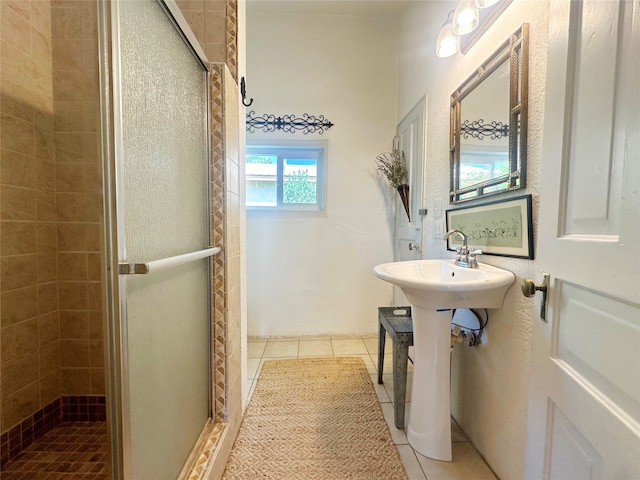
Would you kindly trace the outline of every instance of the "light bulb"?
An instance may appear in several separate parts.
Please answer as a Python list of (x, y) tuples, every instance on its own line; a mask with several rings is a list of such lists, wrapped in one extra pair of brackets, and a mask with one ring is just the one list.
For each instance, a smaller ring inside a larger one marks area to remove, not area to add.
[(458, 51), (459, 45), (459, 39), (452, 31), (451, 11), (438, 36), (436, 44), (436, 55), (439, 57), (449, 57), (453, 55)]
[(453, 17), (452, 30), (454, 34), (459, 35), (467, 34), (474, 30), (478, 26), (479, 20), (479, 10), (475, 0), (461, 0), (455, 10)]

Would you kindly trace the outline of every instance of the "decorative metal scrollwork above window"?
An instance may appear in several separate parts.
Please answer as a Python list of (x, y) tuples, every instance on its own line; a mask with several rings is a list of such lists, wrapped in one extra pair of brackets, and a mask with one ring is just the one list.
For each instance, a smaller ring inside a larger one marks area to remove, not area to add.
[(322, 115), (317, 116), (304, 113), (301, 118), (291, 115), (277, 116), (273, 114), (264, 114), (261, 116), (255, 116), (255, 111), (251, 110), (246, 116), (246, 128), (248, 132), (255, 133), (256, 129), (262, 129), (263, 132), (272, 132), (279, 130), (290, 133), (295, 133), (299, 131), (305, 134), (316, 133), (323, 134), (325, 130), (331, 128), (334, 124), (327, 119)]
[(493, 140), (508, 137), (509, 133), (509, 124), (497, 121), (493, 121), (485, 124), (483, 119), (478, 120), (472, 121), (467, 120), (463, 121), (460, 127), (462, 138), (466, 139), (471, 138), (482, 140), (488, 137)]

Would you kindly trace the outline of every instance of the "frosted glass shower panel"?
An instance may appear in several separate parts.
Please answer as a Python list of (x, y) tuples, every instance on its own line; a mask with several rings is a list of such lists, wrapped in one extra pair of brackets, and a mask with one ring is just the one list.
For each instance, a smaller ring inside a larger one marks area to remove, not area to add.
[[(147, 262), (203, 249), (209, 245), (207, 134), (206, 121), (206, 72), (161, 4), (155, 0), (124, 0), (116, 3), (118, 30), (121, 125), (117, 130), (120, 146), (117, 167), (119, 254), (121, 262)], [(209, 385), (209, 262), (207, 258), (152, 274), (121, 279), (126, 304), (120, 309), (128, 342), (124, 368), (128, 370), (130, 452), (124, 452), (133, 479), (176, 478), (210, 414)]]

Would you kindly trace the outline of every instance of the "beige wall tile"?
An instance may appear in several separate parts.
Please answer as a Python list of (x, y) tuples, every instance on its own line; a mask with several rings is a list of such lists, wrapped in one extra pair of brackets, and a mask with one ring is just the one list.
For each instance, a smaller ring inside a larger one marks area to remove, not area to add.
[(54, 372), (59, 371), (61, 359), (61, 344), (60, 340), (56, 340), (40, 347), (39, 354), (40, 376), (45, 376)]
[(60, 310), (87, 310), (87, 282), (60, 282), (58, 287), (59, 297)]
[(102, 284), (99, 282), (90, 282), (87, 284), (88, 300), (88, 309), (96, 311), (102, 311), (103, 307), (102, 288)]
[(86, 223), (86, 238), (87, 244), (86, 248), (88, 252), (96, 252), (100, 251), (102, 242), (102, 229), (99, 223)]
[(57, 226), (57, 237), (58, 251), (63, 252), (76, 252), (85, 251), (87, 247), (86, 233), (87, 225), (80, 223), (59, 223)]
[(90, 367), (104, 367), (105, 354), (104, 347), (104, 343), (102, 339), (89, 340), (90, 356)]
[(41, 407), (45, 406), (60, 397), (61, 393), (60, 370), (59, 368), (40, 379), (40, 395)]
[(3, 113), (0, 117), (0, 140), (2, 148), (29, 155), (34, 155), (34, 129), (33, 124), (20, 119), (13, 116)]
[(36, 187), (41, 190), (55, 192), (55, 162), (42, 159), (35, 159), (36, 171)]
[(100, 253), (87, 253), (87, 280), (99, 282), (102, 280), (102, 261)]
[(62, 368), (61, 373), (62, 395), (86, 395), (90, 393), (91, 387), (90, 368)]
[(42, 222), (51, 222), (56, 221), (58, 216), (57, 211), (57, 201), (55, 193), (41, 190), (37, 192), (37, 219)]
[(226, 44), (222, 43), (206, 42), (205, 47), (205, 52), (209, 61), (214, 62), (224, 62), (226, 58)]
[(54, 128), (56, 132), (83, 132), (83, 103), (79, 101), (54, 101), (54, 108), (55, 113), (54, 122)]
[(52, 37), (57, 40), (60, 39), (82, 39), (82, 11), (78, 8), (61, 8), (54, 4), (51, 13), (51, 21)]
[(23, 419), (36, 412), (40, 407), (39, 399), (40, 393), (39, 381), (36, 381), (17, 391), (12, 392), (5, 397), (2, 402), (2, 424), (1, 431), (5, 431), (19, 422)]
[(1, 381), (3, 396), (16, 391), (39, 379), (39, 360), (38, 349), (23, 353), (18, 357), (2, 363), (0, 367), (1, 373)]
[(87, 279), (87, 260), (86, 253), (58, 253), (58, 280), (78, 281)]
[(104, 319), (104, 311), (88, 311), (88, 319), (89, 339), (103, 339), (104, 337), (103, 331)]
[(2, 327), (6, 327), (27, 319), (38, 316), (38, 287), (27, 288), (0, 293), (0, 312), (2, 312)]
[(84, 188), (86, 193), (102, 194), (102, 168), (100, 164), (94, 163), (84, 163), (84, 170), (85, 184)]
[(84, 133), (83, 138), (84, 150), (83, 148), (85, 162), (99, 162), (101, 157), (99, 157), (99, 145), (97, 139), (97, 135), (94, 133)]
[(37, 255), (37, 279), (38, 283), (44, 283), (55, 282), (58, 278), (58, 269), (57, 256), (54, 251), (50, 253), (42, 254)]
[(105, 372), (103, 368), (90, 368), (90, 378), (91, 384), (90, 395), (105, 395)]
[(31, 54), (31, 27), (28, 19), (21, 15), (16, 11), (5, 4), (2, 4), (2, 20), (1, 24), (2, 34), (2, 39), (27, 54)]
[(2, 113), (12, 116), (30, 123), (33, 123), (34, 108), (32, 104), (25, 99), (29, 94), (22, 86), (16, 85), (9, 81), (2, 81), (2, 93), (0, 94), (1, 104), (0, 106)]
[(33, 189), (6, 185), (2, 189), (2, 201), (0, 205), (0, 218), (3, 220), (36, 220), (36, 199)]
[(36, 110), (34, 113), (34, 145), (35, 149), (34, 153), (36, 157), (46, 160), (53, 160), (54, 158), (55, 147), (54, 130), (54, 118), (50, 113), (46, 113), (40, 110)]
[(72, 367), (84, 367), (89, 366), (90, 361), (89, 348), (89, 343), (87, 340), (65, 339), (61, 339), (60, 343), (61, 349), (61, 368)]
[(53, 74), (53, 88), (54, 98), (59, 101), (80, 101), (84, 100), (85, 88), (82, 82), (82, 72), (78, 69), (70, 69), (62, 70), (54, 69)]
[(60, 325), (58, 312), (53, 312), (38, 317), (38, 330), (39, 344), (41, 348), (45, 345), (60, 339)]
[(0, 273), (2, 280), (0, 284), (2, 291), (12, 290), (36, 285), (38, 282), (38, 258), (34, 253), (29, 255), (5, 256), (0, 259)]
[(27, 352), (34, 350), (38, 348), (38, 320), (35, 318), (33, 319), (18, 323), (2, 329), (0, 349), (1, 353), (0, 362), (4, 364), (9, 361), (13, 360)]
[(86, 218), (86, 198), (84, 194), (70, 193), (56, 193), (57, 211), (57, 218), (59, 222), (84, 222)]
[(216, 11), (207, 11), (205, 15), (205, 42), (224, 44), (226, 43), (226, 18), (223, 11), (220, 12)]
[(84, 133), (55, 132), (55, 157), (57, 163), (78, 163), (83, 162), (84, 140)]
[(12, 255), (34, 253), (36, 250), (36, 222), (14, 222), (4, 221), (0, 223), (0, 254), (4, 256), (7, 255)]
[(86, 222), (101, 222), (103, 215), (103, 199), (101, 194), (86, 194)]
[(57, 251), (58, 238), (57, 234), (58, 230), (57, 224), (53, 222), (37, 222), (36, 230), (37, 238), (37, 249), (38, 253), (53, 252)]
[[(34, 86), (33, 75), (33, 70), (34, 60), (30, 57), (25, 56), (23, 52), (12, 45), (3, 41), (0, 46), (0, 64), (2, 75), (2, 91), (8, 89), (13, 92), (17, 91), (8, 85), (11, 83), (17, 86), (21, 86), (20, 91), (29, 93), (33, 91)], [(29, 105), (32, 98), (27, 96), (19, 96)]]
[[(53, 66), (54, 71), (75, 70), (80, 70), (82, 67), (82, 43), (77, 39), (67, 39), (55, 38), (53, 42), (52, 54)], [(59, 100), (68, 100), (65, 98), (55, 98)], [(54, 92), (56, 91), (54, 82)]]
[(63, 339), (89, 339), (88, 316), (88, 311), (63, 311), (65, 310), (59, 312), (60, 322), (60, 337)]
[(58, 308), (58, 283), (50, 283), (38, 286), (38, 313), (41, 315), (56, 311)]
[(7, 185), (11, 185), (34, 188), (36, 185), (36, 178), (35, 159), (30, 156), (7, 150), (0, 150), (0, 183)]

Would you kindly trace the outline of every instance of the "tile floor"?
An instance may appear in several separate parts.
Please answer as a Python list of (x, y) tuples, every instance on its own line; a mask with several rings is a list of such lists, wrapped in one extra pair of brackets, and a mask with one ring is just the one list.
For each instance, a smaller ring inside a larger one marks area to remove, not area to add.
[[(393, 418), (394, 414), (393, 407), (391, 339), (387, 338), (384, 365), (383, 385), (377, 385), (378, 340), (376, 335), (362, 337), (313, 337), (291, 338), (250, 338), (248, 342), (248, 396), (252, 395), (262, 362), (268, 359), (321, 356), (358, 356), (362, 358), (370, 374), (393, 439), (397, 445), (404, 465), (410, 480), (498, 480), (456, 423), (452, 419), (453, 462), (444, 462), (430, 459), (415, 452), (409, 444), (404, 430), (395, 428)], [(409, 363), (408, 385), (407, 398), (410, 399), (412, 369)], [(406, 403), (406, 417), (410, 412), (410, 402)]]
[(76, 422), (74, 423), (64, 423), (48, 432), (22, 452), (14, 459), (2, 466), (2, 480), (109, 480), (108, 451), (106, 422)]

